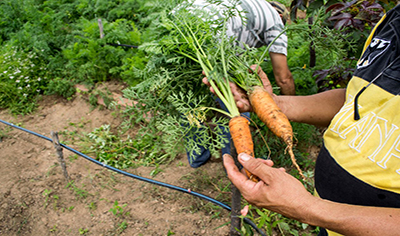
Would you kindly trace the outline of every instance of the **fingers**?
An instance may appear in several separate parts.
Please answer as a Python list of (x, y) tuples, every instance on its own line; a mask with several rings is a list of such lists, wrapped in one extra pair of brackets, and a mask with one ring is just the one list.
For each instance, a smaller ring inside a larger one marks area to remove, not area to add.
[(272, 167), (273, 163), (271, 160), (265, 160), (263, 161), (259, 159), (254, 158), (249, 155), (245, 153), (241, 153), (237, 156), (239, 161), (243, 166), (243, 167), (251, 173), (255, 175), (265, 182), (267, 184), (270, 182), (268, 177), (271, 170), (270, 168)]
[[(259, 160), (270, 167), (273, 167), (274, 164), (272, 160), (268, 159), (267, 160), (263, 159), (261, 159)], [(280, 171), (286, 172), (286, 169), (282, 167), (278, 168)]]
[(254, 72), (257, 68), (257, 74), (258, 74), (260, 78), (263, 83), (263, 87), (270, 93), (272, 94), (272, 86), (269, 79), (268, 78), (267, 74), (263, 71), (261, 67), (256, 65), (251, 65), (250, 67)]
[(244, 174), (240, 172), (235, 163), (232, 157), (228, 154), (224, 154), (223, 157), (223, 163), (229, 177), (230, 176), (237, 177), (240, 179), (242, 179), (243, 176), (244, 178)]
[(274, 165), (273, 161), (269, 159), (265, 160), (264, 159), (260, 159), (263, 163), (271, 167)]
[(242, 189), (242, 186), (244, 186), (248, 184), (253, 185), (257, 184), (256, 183), (248, 179), (247, 175), (239, 171), (232, 157), (228, 154), (224, 154), (223, 156), (223, 160), (224, 166), (227, 172), (228, 176), (228, 177), (235, 186), (240, 190)]
[[(233, 183), (237, 179), (239, 179), (238, 183), (239, 182), (247, 181), (248, 179), (247, 175), (243, 170), (239, 171), (233, 159), (228, 153), (223, 156), (223, 160), (226, 171), (227, 169), (228, 176), (231, 180)], [(260, 166), (265, 165), (271, 168), (274, 164), (272, 160), (269, 160), (257, 159), (259, 163)], [(255, 159), (246, 154), (242, 153), (243, 154), (239, 154), (238, 158), (241, 163), (251, 159)], [(254, 172), (249, 170), (253, 175), (259, 176)], [(283, 168), (279, 168), (280, 170), (285, 171), (285, 169)]]
[(213, 88), (212, 89), (211, 85), (208, 80), (207, 77), (203, 77), (202, 82), (209, 87), (211, 93), (215, 94), (215, 92)]
[(252, 110), (252, 106), (251, 106), (246, 92), (235, 84), (234, 83), (230, 83), (230, 87), (233, 94), (234, 98), (236, 102), (236, 106), (237, 106), (240, 112), (251, 112)]
[(238, 102), (237, 100), (236, 105), (241, 113), (246, 112), (251, 112), (253, 111), (252, 108), (248, 102), (245, 102), (241, 100), (239, 101)]
[(241, 211), (241, 215), (244, 216), (246, 216), (247, 215), (249, 210), (249, 206), (247, 204)]
[[(230, 87), (238, 108), (240, 112), (252, 112), (252, 106), (251, 106), (247, 96), (246, 92), (236, 85), (235, 83), (231, 82), (230, 83)], [(209, 87), (210, 91), (214, 94), (215, 94), (215, 90), (212, 87), (207, 78), (208, 77), (203, 77), (202, 82)]]

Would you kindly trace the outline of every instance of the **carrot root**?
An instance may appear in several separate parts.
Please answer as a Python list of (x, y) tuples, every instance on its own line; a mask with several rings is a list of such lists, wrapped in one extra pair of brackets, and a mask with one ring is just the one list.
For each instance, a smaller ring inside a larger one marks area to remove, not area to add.
[(286, 147), (288, 148), (289, 155), (291, 159), (292, 163), (298, 171), (300, 176), (301, 176), (303, 180), (307, 180), (306, 179), (301, 169), (297, 163), (295, 156), (293, 152), (292, 147), (288, 147), (290, 146)]
[[(234, 146), (235, 146), (237, 154), (238, 153), (245, 153), (253, 157), (254, 157), (254, 144), (252, 138), (250, 129), (249, 122), (245, 117), (240, 116), (236, 116), (229, 121), (229, 127)], [(259, 181), (259, 178), (251, 173), (245, 169), (245, 171), (247, 175), (252, 181), (257, 182)]]
[(274, 134), (282, 139), (285, 143), (290, 156), (291, 160), (293, 164), (296, 168), (303, 179), (305, 179), (304, 175), (296, 161), (293, 151), (293, 132), (292, 127), (286, 115), (282, 112), (273, 99), (269, 93), (263, 88), (259, 86), (255, 86), (249, 93), (249, 99), (254, 111), (260, 119)]

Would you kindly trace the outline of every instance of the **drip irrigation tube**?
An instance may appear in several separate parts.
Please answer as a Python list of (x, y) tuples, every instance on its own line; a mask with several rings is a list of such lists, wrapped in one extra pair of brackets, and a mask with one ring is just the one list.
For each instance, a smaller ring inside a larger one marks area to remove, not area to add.
[(128, 47), (133, 48), (138, 48), (138, 46), (133, 45), (121, 44), (107, 43), (107, 45), (114, 46)]
[[(217, 200), (210, 197), (194, 191), (173, 185), (158, 181), (139, 176), (113, 167), (105, 164), (90, 157), (64, 144), (60, 143), (60, 146), (86, 159), (87, 160), (92, 162), (105, 168), (121, 174), (138, 180), (168, 188), (175, 190), (195, 196), (219, 206), (231, 212), (231, 207)], [(41, 138), (51, 142), (54, 141), (50, 138), (13, 124), (0, 119), (0, 122), (4, 124), (23, 131)], [(254, 229), (261, 235), (265, 235), (263, 231), (256, 226), (254, 222), (247, 218), (243, 218), (244, 222), (250, 225)]]

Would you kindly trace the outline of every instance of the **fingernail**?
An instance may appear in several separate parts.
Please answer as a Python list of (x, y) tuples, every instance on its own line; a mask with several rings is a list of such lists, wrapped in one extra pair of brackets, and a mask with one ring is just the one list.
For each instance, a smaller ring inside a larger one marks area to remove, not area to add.
[(246, 160), (247, 162), (250, 158), (250, 156), (249, 155), (244, 153), (240, 153), (238, 156), (241, 160), (245, 162)]

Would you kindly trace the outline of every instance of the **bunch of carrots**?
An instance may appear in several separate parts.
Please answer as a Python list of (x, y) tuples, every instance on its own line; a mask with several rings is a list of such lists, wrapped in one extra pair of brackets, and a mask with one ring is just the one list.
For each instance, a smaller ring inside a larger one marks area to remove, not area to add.
[[(296, 161), (293, 151), (293, 133), (291, 125), (287, 117), (276, 104), (270, 94), (264, 89), (262, 81), (256, 72), (250, 73), (249, 71), (250, 67), (244, 59), (239, 54), (245, 54), (245, 51), (241, 48), (231, 39), (227, 37), (225, 33), (227, 17), (220, 26), (220, 31), (210, 46), (210, 38), (197, 38), (198, 33), (187, 15), (179, 18), (179, 14), (174, 16), (177, 21), (171, 22), (175, 27), (188, 45), (187, 50), (180, 53), (199, 63), (216, 95), (220, 98), (227, 108), (227, 111), (214, 108), (209, 108), (224, 114), (230, 118), (229, 127), (233, 142), (236, 149), (237, 153), (246, 153), (254, 158), (254, 145), (251, 134), (249, 120), (241, 115), (236, 105), (230, 86), (230, 82), (234, 82), (248, 93), (249, 100), (255, 113), (260, 119), (272, 132), (283, 140), (287, 146), (287, 150), (294, 165), (304, 180), (304, 176)], [(245, 170), (249, 178), (256, 182), (260, 180), (258, 177)], [(257, 65), (259, 66), (268, 51), (269, 47), (267, 47)]]

